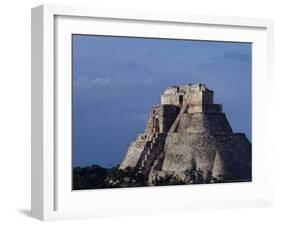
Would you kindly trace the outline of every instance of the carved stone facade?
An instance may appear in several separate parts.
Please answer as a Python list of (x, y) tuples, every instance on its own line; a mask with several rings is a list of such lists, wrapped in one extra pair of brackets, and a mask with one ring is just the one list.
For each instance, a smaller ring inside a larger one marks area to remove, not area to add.
[(150, 182), (157, 177), (168, 175), (173, 175), (184, 179), (187, 171), (192, 169), (201, 170), (204, 178), (210, 177), (219, 178), (224, 178), (224, 180), (239, 181), (251, 181), (251, 144), (244, 134), (240, 133), (234, 133), (225, 115), (222, 111), (222, 104), (213, 104), (213, 91), (209, 90), (204, 84), (189, 85), (169, 87), (161, 96), (161, 104), (153, 107), (146, 127), (144, 133), (138, 135), (135, 141), (131, 143), (125, 156), (120, 166), (121, 169), (131, 167), (141, 171), (148, 176)]

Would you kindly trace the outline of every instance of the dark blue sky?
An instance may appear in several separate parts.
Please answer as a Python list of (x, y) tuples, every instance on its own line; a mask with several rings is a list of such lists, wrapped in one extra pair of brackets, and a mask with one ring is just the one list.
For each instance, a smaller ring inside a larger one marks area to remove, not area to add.
[(223, 109), (234, 131), (246, 133), (247, 137), (251, 140), (251, 44), (245, 43), (216, 42), (158, 39), (78, 35), (73, 35), (73, 166), (81, 166), (97, 164), (107, 167), (120, 163), (129, 145), (135, 138), (137, 134), (143, 131), (151, 108), (155, 104), (160, 103), (160, 95), (168, 86), (192, 83), (205, 83), (214, 93), (215, 103), (223, 103)]

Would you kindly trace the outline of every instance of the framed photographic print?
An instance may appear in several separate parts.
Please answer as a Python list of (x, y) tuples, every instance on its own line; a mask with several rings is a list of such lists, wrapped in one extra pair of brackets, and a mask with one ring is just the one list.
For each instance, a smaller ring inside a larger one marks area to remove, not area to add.
[(32, 9), (32, 216), (44, 220), (181, 211), (193, 209), (239, 207), (268, 205), (272, 203), (272, 178), (268, 176), (272, 168), (272, 153), (266, 141), (266, 121), (272, 82), (272, 21), (260, 19), (172, 14), (156, 14), (152, 12), (125, 12), (61, 6), (45, 5)]

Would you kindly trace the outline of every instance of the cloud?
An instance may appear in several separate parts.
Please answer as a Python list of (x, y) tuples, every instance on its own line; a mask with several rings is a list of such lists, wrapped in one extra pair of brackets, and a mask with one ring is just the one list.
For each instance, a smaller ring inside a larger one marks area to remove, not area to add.
[(111, 79), (109, 78), (96, 77), (94, 78), (89, 79), (88, 77), (84, 76), (79, 76), (78, 78), (74, 80), (74, 87), (77, 88), (83, 88), (88, 89), (94, 86), (102, 86), (107, 85), (111, 83)]
[(91, 84), (94, 85), (105, 85), (110, 83), (112, 81), (108, 78), (93, 78), (95, 79), (91, 80)]

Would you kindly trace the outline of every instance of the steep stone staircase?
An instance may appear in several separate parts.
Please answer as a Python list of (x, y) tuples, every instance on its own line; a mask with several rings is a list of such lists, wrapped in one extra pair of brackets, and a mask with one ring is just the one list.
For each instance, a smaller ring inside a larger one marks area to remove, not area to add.
[(152, 166), (153, 162), (160, 153), (161, 152), (163, 151), (164, 147), (165, 136), (167, 136), (163, 133), (154, 133), (151, 139), (152, 140), (147, 141), (147, 143), (145, 147), (139, 162), (139, 170), (146, 174), (150, 171), (150, 169)]

